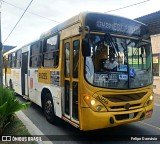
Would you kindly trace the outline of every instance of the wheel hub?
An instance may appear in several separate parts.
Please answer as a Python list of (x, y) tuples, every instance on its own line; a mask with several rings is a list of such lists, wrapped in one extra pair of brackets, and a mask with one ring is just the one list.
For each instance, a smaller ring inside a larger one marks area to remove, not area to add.
[(50, 115), (52, 111), (52, 104), (50, 100), (49, 99), (46, 103), (45, 108), (45, 112), (46, 110), (47, 115)]

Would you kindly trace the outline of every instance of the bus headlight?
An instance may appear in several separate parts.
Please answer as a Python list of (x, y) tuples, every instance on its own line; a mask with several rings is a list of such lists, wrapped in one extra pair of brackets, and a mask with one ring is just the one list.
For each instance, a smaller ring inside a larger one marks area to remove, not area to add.
[(153, 95), (151, 95), (150, 98), (150, 100), (153, 100)]
[(94, 106), (95, 104), (95, 100), (91, 100), (91, 105)]
[(152, 94), (147, 100), (144, 106), (149, 106), (153, 101), (154, 99)]
[(97, 112), (99, 111), (103, 112), (101, 111), (106, 111), (106, 108), (102, 105), (104, 104), (102, 104), (97, 100), (92, 97), (87, 95), (87, 96), (84, 97), (84, 100), (87, 104), (92, 110)]

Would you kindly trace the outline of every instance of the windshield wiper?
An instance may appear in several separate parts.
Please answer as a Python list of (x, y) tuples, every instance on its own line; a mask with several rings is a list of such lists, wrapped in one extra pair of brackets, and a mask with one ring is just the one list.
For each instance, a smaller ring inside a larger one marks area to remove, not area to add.
[[(117, 52), (118, 50), (117, 49), (117, 45), (113, 40), (110, 34), (108, 33), (106, 33), (105, 36), (106, 39), (105, 40), (110, 47), (114, 49), (114, 53), (111, 54), (116, 54), (116, 56), (119, 56), (119, 53)], [(112, 50), (112, 52), (113, 52), (113, 51)]]

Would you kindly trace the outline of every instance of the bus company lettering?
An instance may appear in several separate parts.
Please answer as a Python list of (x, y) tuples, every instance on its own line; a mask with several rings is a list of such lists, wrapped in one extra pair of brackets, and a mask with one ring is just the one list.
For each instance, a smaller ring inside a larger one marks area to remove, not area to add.
[(108, 100), (105, 98), (99, 95), (96, 97), (97, 100), (103, 103), (108, 104)]
[(47, 79), (47, 73), (39, 73), (39, 79)]
[(114, 23), (112, 23), (105, 21), (100, 20), (96, 22), (96, 27), (103, 28), (101, 29), (106, 29), (117, 32), (126, 33), (140, 35), (140, 27), (137, 25), (138, 26), (134, 25), (129, 25), (121, 23), (112, 22)]

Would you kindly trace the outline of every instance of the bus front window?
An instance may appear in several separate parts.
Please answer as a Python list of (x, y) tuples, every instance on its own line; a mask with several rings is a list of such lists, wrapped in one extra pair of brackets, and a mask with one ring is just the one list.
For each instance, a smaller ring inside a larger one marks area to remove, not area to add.
[(152, 83), (152, 70), (151, 72), (152, 64), (152, 55), (151, 51), (150, 44), (141, 40), (135, 39), (123, 38), (107, 35), (91, 35), (90, 38), (90, 42), (91, 56), (86, 57), (85, 62), (85, 76), (87, 81), (91, 84), (95, 86), (120, 89), (135, 88), (146, 86)]

